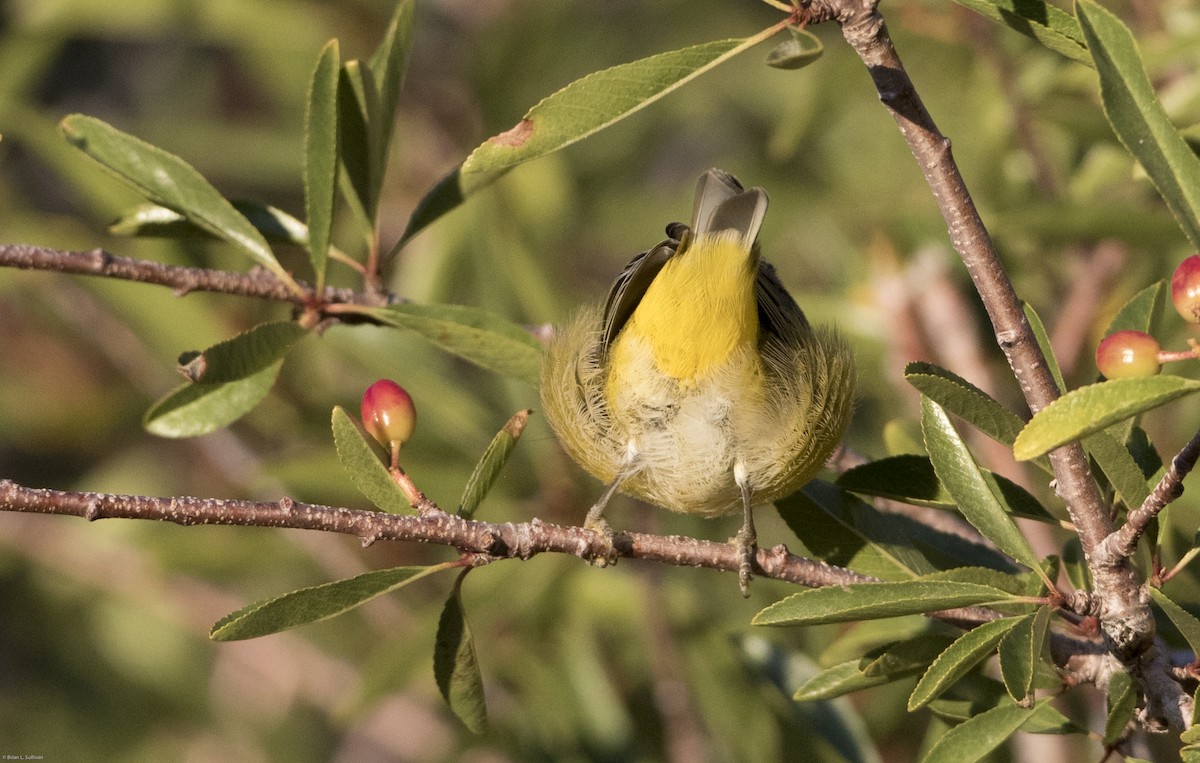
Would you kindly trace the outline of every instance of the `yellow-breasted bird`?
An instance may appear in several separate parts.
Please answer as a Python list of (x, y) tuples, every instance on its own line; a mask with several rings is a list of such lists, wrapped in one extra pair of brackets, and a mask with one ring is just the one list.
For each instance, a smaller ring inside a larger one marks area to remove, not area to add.
[(756, 540), (751, 507), (787, 496), (812, 478), (832, 453), (848, 424), (853, 398), (854, 362), (847, 344), (832, 330), (813, 327), (778, 279), (772, 266), (762, 261), (756, 239), (767, 208), (767, 194), (760, 188), (745, 190), (733, 176), (713, 168), (698, 180), (692, 223), (667, 225), (668, 239), (634, 258), (617, 277), (604, 304), (584, 308), (551, 341), (542, 367), (541, 394), (547, 417), (571, 457), (608, 486), (588, 513), (584, 527), (612, 536), (602, 512), (616, 490), (675, 511), (713, 517), (743, 511), (743, 526), (733, 540), (742, 554), (738, 584), (747, 595)]

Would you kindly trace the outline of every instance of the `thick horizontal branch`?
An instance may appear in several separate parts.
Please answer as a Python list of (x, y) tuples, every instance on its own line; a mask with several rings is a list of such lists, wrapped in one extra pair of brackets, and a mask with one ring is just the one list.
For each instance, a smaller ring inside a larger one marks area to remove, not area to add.
[[(293, 292), (286, 284), (264, 269), (257, 268), (245, 273), (172, 265), (114, 255), (100, 248), (87, 251), (62, 250), (23, 244), (0, 244), (0, 266), (105, 277), (166, 286), (180, 296), (195, 291), (212, 292), (286, 302), (303, 305), (307, 299)], [(325, 303), (342, 303), (357, 301), (354, 290), (326, 287), (320, 300)], [(311, 292), (311, 286), (298, 282), (307, 291)]]

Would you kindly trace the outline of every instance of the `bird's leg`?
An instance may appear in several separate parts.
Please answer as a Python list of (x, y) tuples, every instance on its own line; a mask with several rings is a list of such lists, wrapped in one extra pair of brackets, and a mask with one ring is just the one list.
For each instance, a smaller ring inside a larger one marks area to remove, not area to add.
[(739, 577), (739, 589), (744, 597), (749, 597), (749, 584), (752, 577), (752, 566), (756, 550), (756, 543), (757, 539), (753, 519), (750, 485), (744, 464), (739, 460), (734, 463), (734, 479), (740, 490), (743, 504), (744, 518), (743, 525), (733, 540), (740, 554)]
[(617, 554), (613, 544), (614, 532), (603, 516), (604, 511), (621, 484), (626, 479), (636, 471), (635, 464), (637, 453), (636, 445), (632, 441), (627, 448), (625, 458), (620, 469), (612, 481), (607, 484), (603, 492), (587, 513), (583, 527), (602, 536), (604, 543), (602, 550), (587, 560), (591, 564), (602, 567), (617, 563)]

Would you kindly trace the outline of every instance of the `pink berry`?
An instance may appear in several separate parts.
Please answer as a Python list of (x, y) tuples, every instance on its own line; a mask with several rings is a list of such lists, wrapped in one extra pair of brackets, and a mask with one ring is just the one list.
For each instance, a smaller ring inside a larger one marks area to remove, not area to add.
[(1102, 374), (1109, 379), (1115, 379), (1158, 375), (1161, 366), (1159, 361), (1160, 345), (1153, 337), (1144, 332), (1133, 330), (1122, 330), (1109, 335), (1102, 340), (1097, 348), (1096, 355), (1097, 366)]
[(381, 379), (372, 384), (363, 394), (361, 405), (361, 416), (366, 431), (383, 445), (390, 448), (392, 443), (404, 444), (412, 436), (416, 422), (416, 410), (411, 396), (401, 387), (393, 381), (386, 379)]
[(1171, 283), (1173, 303), (1180, 314), (1185, 320), (1194, 323), (1200, 323), (1200, 255), (1191, 255), (1182, 261), (1177, 267), (1173, 275)]

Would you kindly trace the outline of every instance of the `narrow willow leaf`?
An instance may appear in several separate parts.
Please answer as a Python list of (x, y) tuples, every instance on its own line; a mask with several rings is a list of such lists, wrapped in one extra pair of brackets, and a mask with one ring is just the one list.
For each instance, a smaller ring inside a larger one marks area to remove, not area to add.
[(907, 365), (904, 372), (905, 379), (922, 394), (994, 439), (1010, 446), (1025, 424), (1019, 416), (1006, 408), (979, 388), (950, 371), (929, 363), (914, 362)]
[(992, 604), (1014, 600), (1013, 596), (996, 588), (970, 583), (932, 580), (910, 580), (894, 582), (861, 583), (812, 589), (793, 594), (760, 611), (751, 621), (757, 625), (808, 625), (885, 618), (984, 604)]
[(928, 398), (922, 396), (922, 427), (931, 461), (939, 479), (954, 498), (963, 516), (987, 538), (1018, 562), (1032, 569), (1040, 569), (1036, 555), (1001, 503), (943, 409)]
[(1166, 298), (1166, 280), (1161, 280), (1141, 290), (1128, 300), (1113, 319), (1105, 332), (1105, 336), (1122, 330), (1136, 330), (1152, 334), (1157, 328)]
[(1073, 390), (1038, 412), (1022, 431), (1014, 444), (1014, 455), (1019, 460), (1026, 460), (1040, 456), (1061, 445), (1079, 439), (1117, 423), (1200, 390), (1200, 382), (1175, 376), (1162, 375), (1152, 377), (1117, 379), (1089, 385)]
[(1039, 709), (1049, 702), (1048, 698), (1039, 701), (1031, 708), (1025, 708), (1015, 705), (1001, 705), (980, 714), (952, 728), (931, 747), (921, 763), (974, 763), (981, 760), (1034, 718)]
[(1128, 508), (1135, 508), (1141, 505), (1149, 494), (1150, 488), (1141, 469), (1127, 448), (1106, 432), (1102, 431), (1091, 435), (1083, 440), (1084, 449), (1092, 456)]
[(831, 666), (821, 671), (804, 682), (793, 695), (793, 699), (800, 702), (833, 699), (857, 691), (890, 683), (891, 679), (886, 676), (867, 676), (859, 670), (860, 660), (854, 659)]
[(209, 638), (219, 641), (233, 641), (260, 637), (336, 616), (379, 596), (390, 592), (437, 572), (456, 567), (455, 561), (424, 567), (401, 567), (372, 571), (341, 580), (301, 589), (250, 605), (226, 616), (213, 625)]
[(180, 359), (180, 369), (192, 382), (204, 384), (218, 384), (242, 379), (257, 373), (281, 360), (300, 339), (307, 335), (308, 330), (289, 320), (261, 324), (236, 336), (212, 346), (202, 352), (184, 353)]
[(152, 201), (179, 213), (207, 232), (233, 244), (294, 289), (301, 291), (291, 277), (280, 265), (262, 235), (196, 170), (177, 156), (125, 133), (96, 118), (75, 114), (62, 120), (61, 128), (68, 141)]
[(1029, 324), (1034, 337), (1054, 379), (1060, 394), (1064, 393), (1067, 388), (1058, 362), (1043, 322), (1032, 306), (1027, 303), (1023, 303), (1023, 311)]
[(1001, 640), (1023, 618), (1011, 617), (991, 621), (978, 626), (964, 633), (939, 655), (921, 677), (908, 700), (908, 711), (914, 711), (936, 699), (995, 651)]
[(400, 93), (410, 48), (416, 5), (415, 0), (402, 0), (397, 4), (381, 42), (368, 61), (378, 95), (378, 118), (370, 130), (378, 135), (371, 143), (378, 148), (377, 155), (371, 158), (376, 167), (372, 176), (381, 181), (385, 174)]
[(486, 705), (483, 685), (472, 634), (466, 620), (461, 594), (462, 581), (470, 570), (466, 569), (456, 580), (452, 593), (445, 604), (439, 620), (434, 653), (434, 673), (437, 684), (448, 706), (472, 733), (481, 734), (487, 729)]
[(865, 675), (871, 677), (885, 677), (892, 681), (922, 673), (952, 641), (948, 636), (938, 633), (924, 633), (917, 637), (897, 642), (863, 657), (860, 661), (859, 670)]
[(814, 481), (799, 492), (775, 503), (780, 515), (812, 555), (828, 563), (886, 580), (906, 580), (934, 569), (912, 546), (911, 539), (899, 531), (874, 509), (856, 498), (825, 483)]
[(1071, 15), (1042, 0), (954, 0), (960, 4), (982, 15), (1005, 24), (1014, 30), (1039, 42), (1047, 48), (1081, 63), (1092, 65), (1078, 24)]
[(343, 65), (338, 92), (338, 115), (340, 158), (342, 170), (340, 177), (344, 197), (363, 224), (363, 233), (367, 236), (373, 235), (376, 206), (373, 153), (378, 150), (373, 144), (378, 138), (376, 133), (371, 132), (373, 126), (378, 124), (378, 99), (370, 69), (357, 60), (350, 60)]
[(1166, 114), (1145, 71), (1132, 34), (1116, 16), (1092, 0), (1076, 0), (1075, 7), (1079, 23), (1100, 79), (1101, 96), (1105, 113), (1114, 131), (1126, 148), (1141, 164), (1169, 207), (1194, 248), (1200, 248), (1200, 159), (1193, 153)]
[[(196, 225), (179, 213), (155, 203), (145, 203), (126, 210), (119, 218), (109, 225), (108, 231), (115, 235), (135, 237), (157, 237), (177, 239), (197, 237), (216, 238), (211, 233)], [(245, 200), (231, 200), (232, 205), (259, 231), (268, 242), (307, 246), (308, 232), (305, 224), (291, 215), (273, 206)]]
[(1042, 659), (1050, 613), (1049, 607), (1042, 606), (1035, 612), (1020, 618), (1014, 627), (1002, 639), (999, 646), (1000, 667), (1005, 686), (1011, 697), (1020, 704), (1026, 704), (1032, 690), (1036, 668)]
[(360, 308), (359, 312), (387, 325), (414, 331), (448, 351), (490, 370), (534, 384), (538, 383), (542, 349), (538, 341), (522, 328), (491, 312), (470, 306), (404, 303), (381, 308)]
[(173, 438), (192, 437), (210, 433), (237, 420), (254, 408), (270, 391), (282, 365), (281, 360), (249, 376), (229, 382), (210, 384), (196, 384), (189, 382), (169, 393), (153, 405), (144, 416), (143, 424), (146, 430), (159, 436)]
[(495, 436), (476, 465), (467, 483), (457, 512), (459, 516), (469, 519), (473, 517), (478, 507), (486, 496), (519, 440), (533, 410), (526, 409), (515, 413)]
[(1136, 686), (1130, 675), (1124, 671), (1114, 671), (1107, 686), (1107, 714), (1103, 740), (1105, 745), (1113, 745), (1126, 736), (1129, 724), (1136, 709), (1139, 694)]
[(1158, 588), (1148, 586), (1149, 593), (1154, 601), (1161, 608), (1184, 638), (1196, 657), (1200, 659), (1200, 620), (1184, 609), (1168, 597)]
[(487, 140), (470, 154), (461, 166), (440, 182), (416, 208), (396, 249), (431, 222), (477, 191), (493, 182), (518, 164), (546, 155), (585, 138), (635, 113), (773, 34), (776, 28), (750, 38), (715, 41), (666, 52), (592, 73), (566, 86), (534, 105), (515, 126)]
[(339, 42), (335, 39), (329, 42), (321, 52), (310, 82), (305, 121), (305, 149), (304, 182), (306, 215), (309, 234), (309, 252), (317, 290), (323, 289), (330, 242), (336, 194), (336, 183), (339, 158), (338, 93), (341, 67)]
[[(901, 455), (881, 459), (857, 466), (839, 475), (835, 483), (840, 487), (855, 493), (875, 496), (910, 504), (948, 510), (956, 508), (954, 499), (938, 480), (931, 462), (927, 456)], [(981, 470), (985, 480), (990, 481), (997, 497), (1006, 511), (1012, 515), (1049, 523), (1062, 524), (1060, 520), (1051, 515), (1028, 491), (1004, 477), (985, 470)]]
[(1063, 564), (1068, 579), (1074, 589), (1086, 591), (1092, 590), (1092, 582), (1090, 570), (1082, 550), (1081, 543), (1077, 536), (1067, 540), (1063, 547)]
[(334, 407), (332, 417), (332, 430), (339, 461), (358, 490), (380, 510), (391, 513), (411, 513), (411, 507), (405, 495), (393, 480), (384, 461), (387, 457), (373, 437), (366, 433), (359, 422), (338, 405)]
[(823, 44), (819, 38), (805, 28), (788, 27), (791, 38), (777, 45), (769, 54), (766, 60), (767, 65), (778, 69), (791, 70), (800, 69), (816, 61), (823, 53)]

